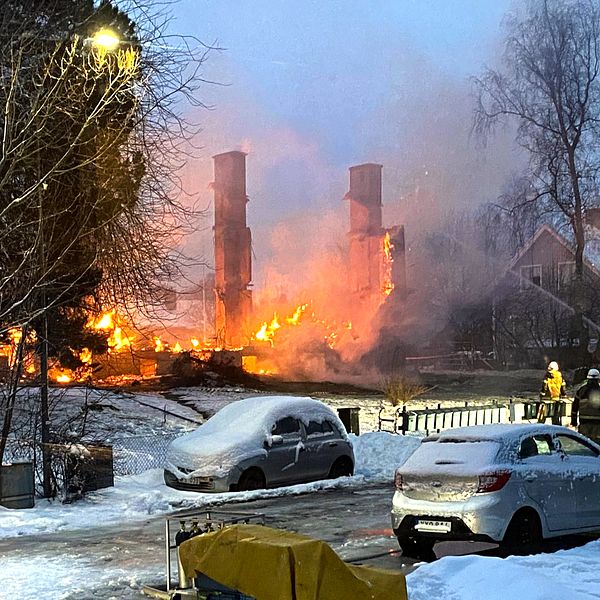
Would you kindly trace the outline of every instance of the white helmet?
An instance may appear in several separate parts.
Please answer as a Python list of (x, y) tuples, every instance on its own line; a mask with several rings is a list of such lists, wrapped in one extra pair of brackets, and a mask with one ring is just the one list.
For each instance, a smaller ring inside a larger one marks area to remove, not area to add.
[(600, 379), (600, 372), (597, 368), (593, 368), (588, 371), (587, 375), (587, 379), (592, 379), (596, 380)]
[(549, 363), (548, 368), (549, 371), (558, 371), (559, 369), (558, 363), (555, 361), (553, 361)]

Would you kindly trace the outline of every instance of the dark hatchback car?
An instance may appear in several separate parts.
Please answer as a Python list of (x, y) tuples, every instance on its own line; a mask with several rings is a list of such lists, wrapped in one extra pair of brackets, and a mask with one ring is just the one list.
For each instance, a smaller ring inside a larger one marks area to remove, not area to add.
[(308, 398), (284, 396), (267, 396), (240, 400), (224, 407), (197, 430), (173, 441), (169, 446), (164, 474), (166, 485), (177, 489), (205, 492), (221, 492), (249, 490), (308, 482), (321, 479), (352, 475), (354, 470), (354, 454), (344, 426), (336, 414), (324, 403)]

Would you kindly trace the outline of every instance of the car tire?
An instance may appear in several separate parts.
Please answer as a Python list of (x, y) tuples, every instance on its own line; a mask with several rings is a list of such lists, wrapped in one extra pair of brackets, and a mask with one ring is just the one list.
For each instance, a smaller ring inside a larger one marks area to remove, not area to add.
[(336, 479), (340, 477), (347, 476), (352, 476), (353, 474), (354, 467), (351, 459), (347, 457), (340, 457), (334, 461), (330, 469), (328, 476), (329, 479)]
[(263, 489), (266, 487), (266, 481), (264, 473), (259, 468), (250, 468), (243, 472), (239, 480), (237, 487), (238, 491), (249, 491)]
[(539, 516), (534, 509), (524, 509), (517, 512), (510, 521), (501, 545), (501, 550), (506, 554), (524, 555), (536, 553), (540, 548), (541, 543), (543, 539), (541, 523)]
[(436, 556), (433, 550), (436, 540), (431, 538), (427, 538), (407, 535), (398, 535), (397, 537), (399, 545), (402, 551), (403, 556), (414, 558), (426, 561), (430, 561), (435, 560)]

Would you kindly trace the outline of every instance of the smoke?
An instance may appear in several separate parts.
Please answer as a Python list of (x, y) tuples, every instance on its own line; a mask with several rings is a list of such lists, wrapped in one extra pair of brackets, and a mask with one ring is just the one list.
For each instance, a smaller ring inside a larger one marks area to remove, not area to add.
[[(509, 131), (503, 132), (484, 149), (471, 135), (473, 99), (464, 68), (455, 72), (412, 50), (402, 37), (394, 43), (387, 33), (385, 51), (376, 63), (362, 64), (353, 78), (352, 68), (333, 56), (316, 81), (307, 81), (306, 64), (282, 64), (281, 86), (290, 79), (290, 71), (301, 70), (294, 89), (298, 112), (296, 117), (288, 106), (280, 110), (265, 96), (266, 91), (244, 71), (244, 65), (221, 55), (212, 69), (233, 85), (210, 90), (215, 109), (197, 115), (204, 128), (199, 140), (203, 147), (182, 173), (184, 187), (193, 194), (200, 205), (211, 207), (212, 154), (238, 149), (247, 152), (248, 223), (253, 237), (253, 278), (257, 328), (276, 313), (287, 316), (299, 305), (308, 304), (320, 320), (336, 323), (340, 337), (352, 307), (347, 287), (348, 205), (342, 199), (348, 188), (348, 167), (367, 161), (383, 164), (384, 228), (403, 223), (406, 228), (406, 254), (409, 297), (396, 298), (394, 309), (379, 311), (357, 338), (347, 334), (333, 346), (340, 364), (355, 361), (387, 335), (408, 351), (429, 342), (432, 305), (426, 297), (428, 274), (435, 266), (436, 257), (424, 251), (430, 235), (445, 228), (449, 213), (475, 211), (482, 203), (498, 198), (507, 178), (520, 162)], [(309, 347), (315, 357), (314, 340), (322, 342), (323, 331), (307, 326), (287, 335), (285, 351), (279, 357), (289, 370), (295, 369), (316, 377), (331, 369), (332, 357), (325, 359), (325, 345), (320, 360), (303, 359)], [(212, 214), (186, 242), (186, 250), (212, 261)], [(440, 322), (448, 317), (439, 306)], [(355, 47), (350, 54), (361, 55)]]

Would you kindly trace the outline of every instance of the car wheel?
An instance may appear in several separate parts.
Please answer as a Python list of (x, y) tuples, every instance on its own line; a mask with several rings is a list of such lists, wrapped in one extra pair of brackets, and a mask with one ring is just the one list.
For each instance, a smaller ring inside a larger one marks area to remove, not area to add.
[(336, 460), (331, 467), (328, 476), (329, 479), (334, 479), (345, 476), (353, 476), (353, 464), (350, 458), (346, 457), (341, 457)]
[(540, 545), (543, 539), (540, 519), (537, 513), (532, 509), (525, 509), (517, 512), (510, 521), (500, 548), (506, 553), (515, 554), (532, 554), (539, 550)]
[(237, 489), (240, 491), (248, 491), (262, 489), (266, 488), (266, 481), (263, 472), (257, 468), (250, 468), (242, 473), (238, 483)]
[(408, 557), (415, 558), (426, 561), (430, 561), (435, 560), (436, 556), (433, 550), (436, 540), (431, 538), (427, 538), (405, 535), (398, 535), (397, 538), (403, 555)]

